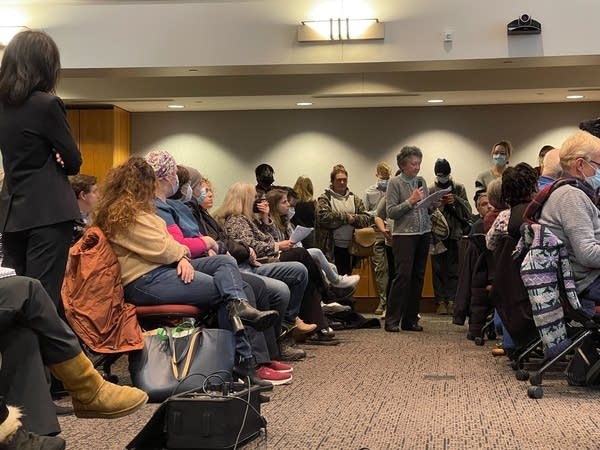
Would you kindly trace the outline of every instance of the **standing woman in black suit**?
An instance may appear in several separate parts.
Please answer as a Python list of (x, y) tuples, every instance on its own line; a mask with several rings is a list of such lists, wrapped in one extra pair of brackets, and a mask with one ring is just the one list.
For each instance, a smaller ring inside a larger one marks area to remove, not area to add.
[(78, 173), (82, 161), (80, 152), (71, 134), (63, 102), (54, 93), (60, 70), (60, 60), (58, 48), (50, 36), (42, 32), (29, 30), (17, 34), (5, 49), (0, 68), (0, 149), (2, 154), (5, 176), (0, 196), (0, 225), (4, 255), (3, 266), (14, 268), (17, 274), (39, 279), (57, 307), (61, 311), (60, 292), (73, 230), (73, 222), (80, 214), (76, 199), (67, 177)]

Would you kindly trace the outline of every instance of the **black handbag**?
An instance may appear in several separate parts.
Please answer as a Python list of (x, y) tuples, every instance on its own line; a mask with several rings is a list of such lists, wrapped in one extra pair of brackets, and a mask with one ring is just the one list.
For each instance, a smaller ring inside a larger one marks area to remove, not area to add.
[(229, 330), (190, 327), (186, 329), (165, 327), (145, 333), (144, 349), (130, 353), (129, 368), (133, 385), (143, 390), (148, 394), (150, 402), (161, 402), (174, 394), (194, 389), (201, 389), (205, 382), (215, 385), (230, 380), (235, 358), (235, 344), (233, 335)]

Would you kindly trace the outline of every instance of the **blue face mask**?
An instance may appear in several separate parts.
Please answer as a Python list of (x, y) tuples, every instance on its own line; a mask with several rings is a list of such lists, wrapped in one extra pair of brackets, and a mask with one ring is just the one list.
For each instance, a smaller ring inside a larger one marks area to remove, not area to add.
[(385, 192), (387, 189), (388, 184), (389, 180), (385, 179), (378, 179), (377, 184), (377, 188), (382, 191)]
[(207, 194), (207, 189), (204, 187), (202, 187), (199, 194), (196, 198), (197, 203), (200, 205), (206, 198)]
[(506, 163), (506, 155), (504, 154), (494, 154), (493, 157), (494, 164), (499, 167), (504, 166)]
[[(594, 191), (598, 191), (599, 188), (600, 190), (600, 169), (595, 169), (595, 171), (594, 175), (587, 177), (585, 177), (585, 181), (592, 187)], [(594, 168), (591, 164), (587, 163), (593, 168)]]

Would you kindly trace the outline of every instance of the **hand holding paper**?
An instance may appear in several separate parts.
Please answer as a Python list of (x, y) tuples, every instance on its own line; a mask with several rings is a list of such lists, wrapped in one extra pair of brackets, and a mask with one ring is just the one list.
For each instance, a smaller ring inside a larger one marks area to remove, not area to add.
[(423, 207), (427, 208), (433, 203), (441, 201), (442, 197), (452, 191), (452, 187), (447, 187), (449, 188), (442, 189), (431, 194), (420, 201), (416, 203), (415, 207)]
[(290, 237), (290, 240), (295, 244), (300, 242), (308, 236), (314, 229), (315, 228), (310, 227), (296, 226), (293, 231)]

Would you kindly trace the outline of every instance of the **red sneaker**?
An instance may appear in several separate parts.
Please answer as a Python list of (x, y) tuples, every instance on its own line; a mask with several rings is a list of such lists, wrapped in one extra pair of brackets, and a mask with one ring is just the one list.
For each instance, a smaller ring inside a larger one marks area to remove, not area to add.
[(273, 370), (267, 366), (262, 366), (256, 370), (256, 375), (263, 380), (269, 382), (274, 385), (279, 385), (286, 384), (290, 383), (292, 379), (292, 375), (288, 373), (280, 372)]
[(293, 372), (293, 370), (292, 366), (286, 364), (276, 360), (272, 360), (270, 364), (265, 367), (267, 367), (273, 370), (278, 372), (289, 373)]

